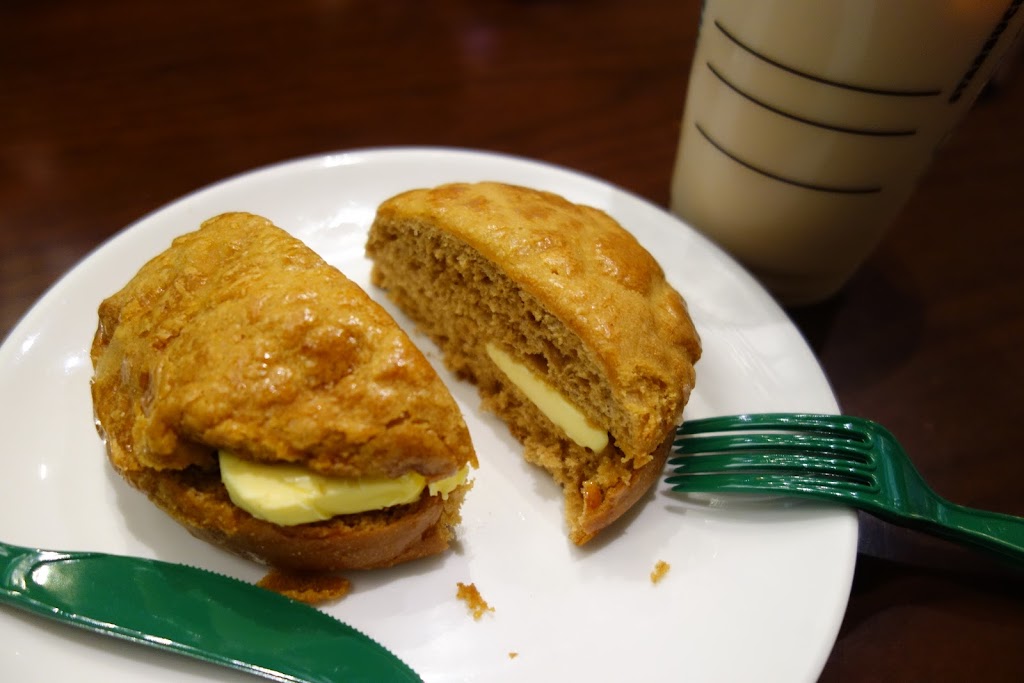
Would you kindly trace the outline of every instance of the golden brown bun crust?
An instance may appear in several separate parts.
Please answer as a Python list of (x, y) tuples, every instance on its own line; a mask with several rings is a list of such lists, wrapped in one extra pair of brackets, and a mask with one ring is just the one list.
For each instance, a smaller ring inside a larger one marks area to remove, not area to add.
[[(399, 222), (427, 224), (466, 243), (502, 271), (580, 339), (608, 379), (617, 402), (629, 416), (615, 436), (626, 453), (649, 453), (658, 447), (668, 429), (675, 427), (695, 382), (694, 365), (701, 355), (700, 341), (682, 298), (666, 281), (662, 269), (649, 252), (611, 217), (596, 208), (574, 204), (555, 194), (507, 184), (487, 183), (457, 183), (402, 193), (384, 202), (378, 209), (376, 221), (382, 224)], [(654, 395), (658, 404), (651, 410)]]
[[(402, 193), (381, 204), (369, 235), (366, 252), (374, 260), (373, 281), (441, 347), (448, 367), (477, 384), (484, 407), (500, 416), (524, 445), (524, 458), (546, 469), (564, 489), (570, 538), (582, 544), (636, 503), (658, 478), (667, 456), (667, 445), (694, 385), (701, 344), (682, 298), (666, 281), (660, 266), (636, 239), (605, 213), (546, 192), (496, 183), (456, 184)], [(600, 454), (575, 444), (516, 388), (487, 356), (486, 346), (493, 343), (535, 371), (610, 435), (612, 441)]]
[(435, 480), (476, 461), (469, 435), (456, 404), (431, 366), (385, 311), (352, 282), (292, 236), (257, 215), (234, 213), (211, 218), (197, 231), (175, 239), (171, 247), (147, 263), (124, 288), (100, 304), (99, 325), (92, 347), (94, 409), (113, 467), (191, 531), (229, 549), (288, 569), (382, 566), (444, 548), (448, 531), (434, 528), (445, 520), (439, 503), (407, 507), (372, 524), (350, 518), (286, 528), (258, 521), (231, 505), (219, 481), (216, 452), (222, 448), (250, 460), (299, 463), (327, 475), (395, 477), (413, 470)]
[(455, 403), (423, 356), (389, 316), (356, 285), (295, 238), (257, 215), (234, 213), (211, 218), (199, 230), (177, 238), (171, 247), (145, 265), (126, 287), (100, 304), (100, 324), (92, 346), (94, 403), (106, 435), (148, 467), (178, 469), (191, 465), (208, 466), (211, 451), (224, 448), (254, 460), (299, 462), (321, 473), (340, 476), (398, 476), (413, 469), (430, 478), (449, 475), (474, 458), (468, 432)]

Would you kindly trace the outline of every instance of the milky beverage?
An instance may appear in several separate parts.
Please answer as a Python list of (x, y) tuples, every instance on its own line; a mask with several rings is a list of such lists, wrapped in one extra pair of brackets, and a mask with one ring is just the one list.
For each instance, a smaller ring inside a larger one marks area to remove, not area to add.
[(940, 144), (977, 95), (1024, 23), (1020, 0), (706, 0), (691, 76), (672, 190), (672, 210), (738, 257), (785, 303), (805, 303), (821, 299), (838, 290), (875, 245), (906, 200)]

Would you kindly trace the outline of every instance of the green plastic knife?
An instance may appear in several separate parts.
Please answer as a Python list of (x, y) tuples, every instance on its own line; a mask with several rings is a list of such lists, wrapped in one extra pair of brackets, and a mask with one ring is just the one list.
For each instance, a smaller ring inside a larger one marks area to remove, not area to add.
[(90, 630), (229, 667), (276, 681), (300, 683), (326, 683), (370, 681), (421, 681), (420, 677), (396, 656), (368, 636), (314, 608), (242, 581), (194, 567), (148, 559), (91, 552), (65, 552), (0, 544), (0, 602)]

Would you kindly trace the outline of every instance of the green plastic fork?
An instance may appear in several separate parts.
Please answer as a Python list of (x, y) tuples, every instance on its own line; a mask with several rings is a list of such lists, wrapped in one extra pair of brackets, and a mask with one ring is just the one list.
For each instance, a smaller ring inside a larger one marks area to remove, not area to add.
[(1016, 562), (1024, 564), (1024, 518), (964, 507), (943, 499), (928, 486), (893, 435), (879, 424), (866, 419), (840, 415), (770, 413), (716, 417), (686, 421), (677, 431), (674, 449), (679, 455), (668, 460), (675, 470), (665, 480), (677, 492), (776, 493), (782, 495), (829, 500), (863, 510), (886, 521), (992, 551)]

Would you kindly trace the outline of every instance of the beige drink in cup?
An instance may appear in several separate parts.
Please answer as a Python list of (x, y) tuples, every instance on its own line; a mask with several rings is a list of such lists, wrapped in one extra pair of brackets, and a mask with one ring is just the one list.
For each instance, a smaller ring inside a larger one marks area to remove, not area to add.
[(937, 148), (971, 104), (1024, 24), (1024, 0), (706, 0), (691, 74), (672, 189), (672, 210), (738, 258), (785, 304), (803, 304), (822, 300), (839, 290), (875, 246), (908, 198)]

